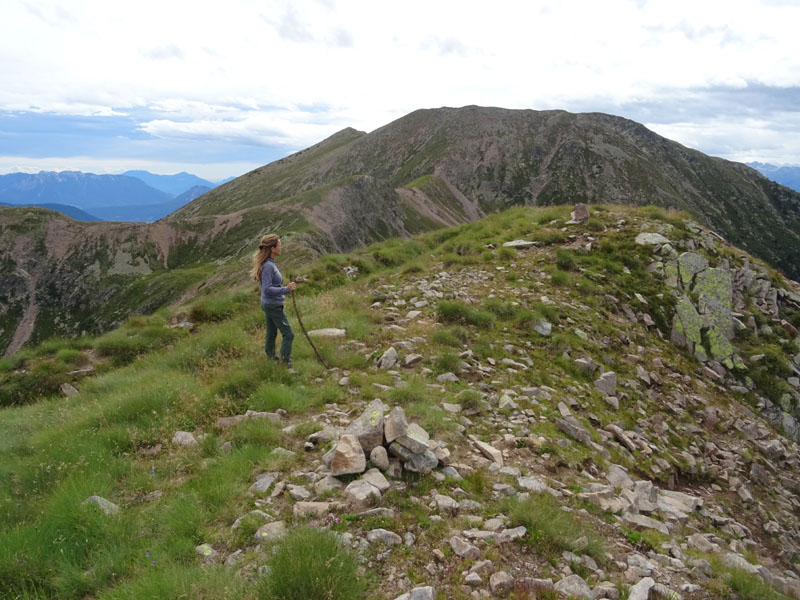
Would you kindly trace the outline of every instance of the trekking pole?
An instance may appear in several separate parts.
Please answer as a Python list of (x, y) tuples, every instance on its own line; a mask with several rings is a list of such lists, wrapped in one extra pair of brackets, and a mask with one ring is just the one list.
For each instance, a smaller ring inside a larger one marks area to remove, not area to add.
[[(322, 357), (314, 344), (305, 328), (300, 315), (297, 305), (294, 292), (292, 289), (291, 294), (292, 301), (294, 308), (294, 310), (302, 331), (315, 353), (317, 357), (326, 369), (330, 368)], [(290, 273), (289, 277), (290, 281), (294, 281)]]

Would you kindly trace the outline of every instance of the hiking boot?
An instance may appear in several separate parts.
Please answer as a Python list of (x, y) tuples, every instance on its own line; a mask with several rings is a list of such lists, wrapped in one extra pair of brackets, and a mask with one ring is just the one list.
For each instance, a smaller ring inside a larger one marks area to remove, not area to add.
[(297, 371), (293, 369), (292, 363), (292, 359), (286, 359), (281, 361), (283, 362), (289, 373), (293, 374), (297, 374)]

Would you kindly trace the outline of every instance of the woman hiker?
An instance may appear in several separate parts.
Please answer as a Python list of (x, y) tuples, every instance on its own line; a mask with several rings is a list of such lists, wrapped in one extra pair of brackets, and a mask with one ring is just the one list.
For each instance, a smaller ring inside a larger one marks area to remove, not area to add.
[(261, 303), (266, 319), (266, 328), (265, 351), (268, 358), (276, 361), (275, 346), (277, 333), (280, 329), (282, 340), (280, 351), (280, 360), (290, 369), (292, 368), (291, 353), (294, 334), (284, 311), (284, 299), (286, 294), (295, 290), (296, 282), (290, 282), (288, 286), (284, 286), (282, 276), (273, 259), (281, 253), (281, 242), (277, 234), (269, 234), (262, 237), (258, 249), (253, 256), (253, 280), (259, 282), (261, 293)]

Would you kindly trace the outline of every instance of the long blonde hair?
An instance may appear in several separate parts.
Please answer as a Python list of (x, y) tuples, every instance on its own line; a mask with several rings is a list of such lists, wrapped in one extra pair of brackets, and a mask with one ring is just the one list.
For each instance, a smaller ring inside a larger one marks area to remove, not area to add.
[(262, 237), (258, 249), (253, 255), (252, 261), (253, 267), (251, 273), (252, 279), (256, 282), (260, 282), (263, 265), (270, 256), (272, 250), (278, 243), (280, 237), (276, 234), (267, 234)]

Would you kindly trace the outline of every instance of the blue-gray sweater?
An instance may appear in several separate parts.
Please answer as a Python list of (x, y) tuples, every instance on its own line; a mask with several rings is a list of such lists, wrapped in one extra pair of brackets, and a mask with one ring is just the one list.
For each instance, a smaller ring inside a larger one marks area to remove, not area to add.
[(272, 305), (283, 305), (285, 296), (290, 291), (287, 286), (283, 286), (283, 282), (281, 274), (276, 265), (273, 258), (269, 258), (262, 265), (260, 284), (261, 290), (261, 303)]

